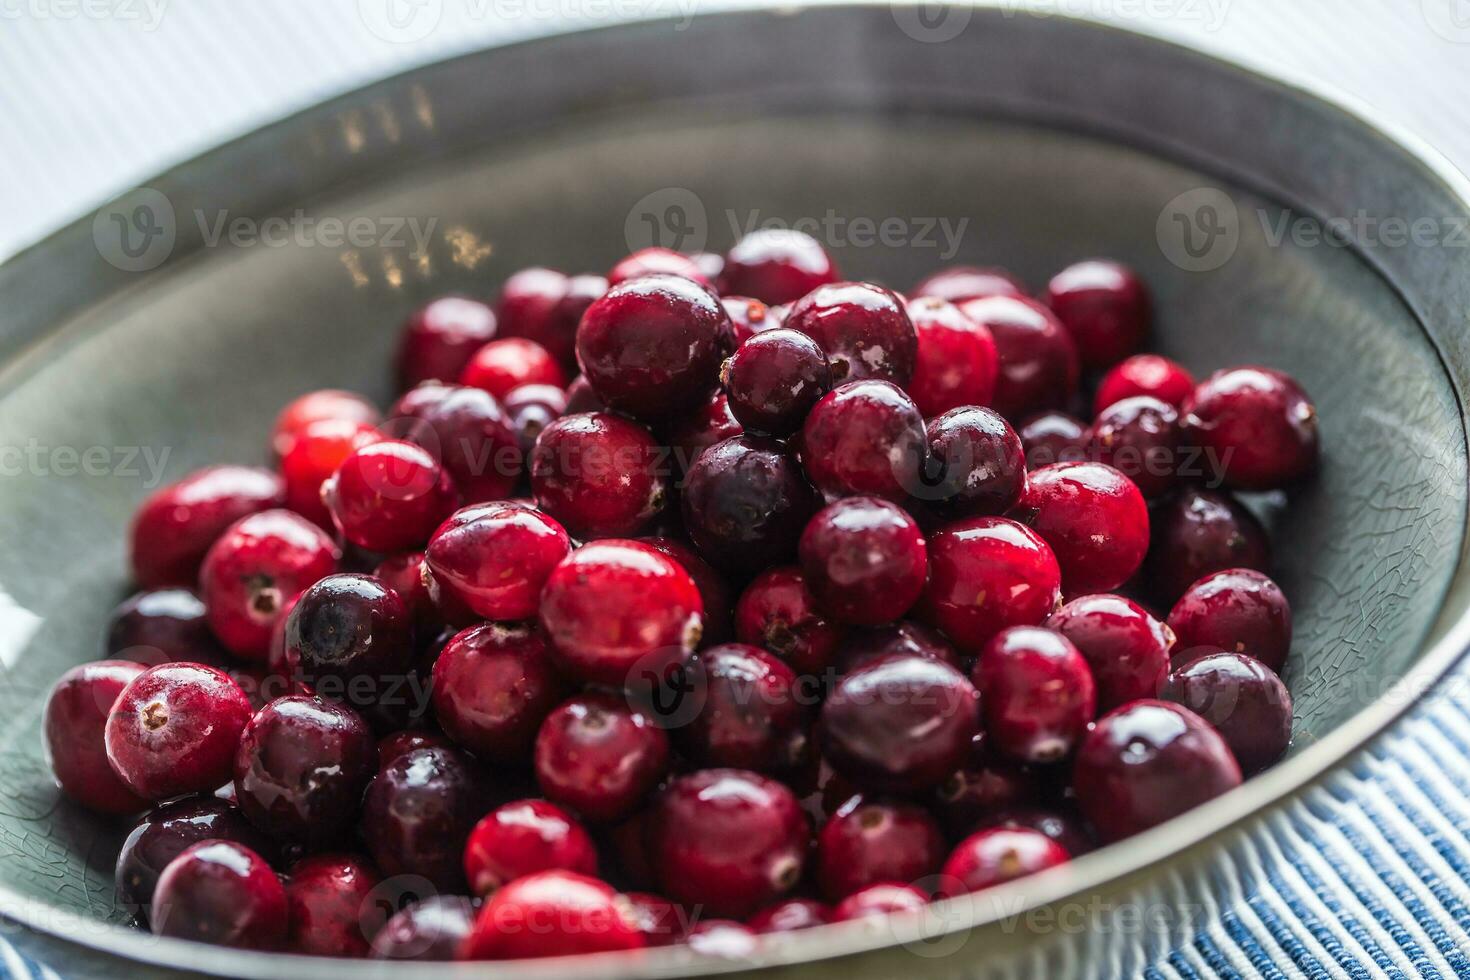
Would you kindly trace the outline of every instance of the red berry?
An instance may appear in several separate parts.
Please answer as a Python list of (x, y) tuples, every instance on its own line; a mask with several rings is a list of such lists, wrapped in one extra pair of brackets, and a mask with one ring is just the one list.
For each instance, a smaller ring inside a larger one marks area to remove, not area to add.
[(464, 892), (463, 855), (465, 844), (473, 825), (487, 810), (486, 791), (480, 774), (466, 757), (451, 748), (425, 747), (408, 751), (385, 765), (371, 783), (363, 801), (362, 836), (377, 866), (388, 876), (411, 875), (425, 877), (439, 892)]
[(911, 608), (924, 589), (928, 569), (925, 539), (912, 517), (895, 504), (873, 497), (852, 497), (835, 502), (814, 515), (801, 536), (799, 550), (804, 577), (822, 609), (837, 621), (872, 627), (899, 619)]
[(283, 946), (288, 930), (288, 907), (282, 882), (263, 859), (250, 849), (229, 841), (209, 840), (191, 846), (170, 862), (160, 877), (152, 901), (149, 919), (155, 935), (247, 949), (274, 950)]
[(783, 320), (783, 325), (810, 336), (828, 356), (834, 384), (870, 379), (906, 386), (913, 376), (917, 357), (917, 335), (902, 300), (890, 290), (872, 283), (841, 282), (818, 286), (794, 302)]
[(803, 232), (785, 229), (763, 229), (745, 235), (728, 251), (719, 280), (719, 290), (722, 295), (750, 296), (772, 305), (792, 303), (820, 286), (836, 282), (839, 276), (832, 259), (818, 241)]
[(1169, 629), (1136, 603), (1124, 597), (1110, 594), (1095, 594), (1072, 599), (1047, 620), (1047, 627), (1067, 637), (1087, 661), (1096, 686), (1097, 708), (1106, 711), (1133, 700), (1156, 697), (1169, 669), (1169, 650), (1175, 639)]
[(386, 552), (423, 548), (436, 527), (456, 508), (459, 499), (450, 476), (428, 452), (411, 442), (386, 440), (358, 448), (349, 454), (322, 492), (334, 523), (346, 540), (368, 550)]
[[(395, 420), (387, 426), (407, 441), (422, 447), (449, 475), (463, 502), (470, 503), (503, 499), (517, 487), (526, 460), (511, 417), (495, 397), (477, 388), (437, 384), (425, 384), (406, 393), (390, 410)], [(389, 472), (396, 479), (400, 478), (398, 470)]]
[(1132, 270), (1119, 263), (1102, 260), (1089, 260), (1074, 264), (1057, 273), (1048, 284), (1046, 300), (1075, 342), (1084, 364), (1091, 368), (1106, 368), (1122, 360), (1140, 347), (1147, 337), (1151, 322), (1151, 302), (1146, 287)]
[(140, 506), (133, 519), (129, 533), (131, 563), (134, 580), (144, 588), (194, 585), (207, 552), (232, 524), (249, 515), (283, 505), (286, 491), (280, 478), (266, 470), (239, 466), (216, 466), (199, 470), (179, 481), (155, 491)]
[(1186, 663), (1192, 651), (1209, 652), (1218, 649), (1249, 654), (1273, 671), (1280, 672), (1284, 667), (1290, 647), (1292, 628), (1291, 610), (1285, 595), (1276, 583), (1256, 570), (1239, 568), (1214, 573), (1193, 584), (1174, 606), (1168, 617), (1168, 625), (1176, 637), (1175, 649)]
[(1060, 463), (1031, 472), (1018, 512), (1051, 548), (1062, 571), (1063, 583), (1070, 594), (1114, 589), (1132, 577), (1142, 563), (1149, 545), (1149, 517), (1146, 503), (1136, 485), (1116, 469), (1099, 463)]
[(1026, 288), (1011, 273), (1004, 269), (967, 266), (952, 266), (932, 273), (912, 288), (910, 295), (916, 297), (933, 297), (957, 304), (993, 296), (1005, 296), (1024, 298), (1027, 294)]
[(801, 437), (801, 460), (813, 484), (829, 498), (852, 495), (873, 495), (899, 502), (921, 488), (920, 472), (926, 445), (923, 419), (914, 403), (898, 386), (878, 379), (844, 383), (822, 398), (806, 418)]
[(1233, 568), (1247, 568), (1269, 573), (1271, 562), (1269, 543), (1264, 529), (1254, 515), (1227, 493), (1187, 489), (1157, 509), (1151, 520), (1152, 536), (1146, 570), (1153, 588), (1163, 602), (1171, 605), (1196, 581), (1215, 572)]
[(466, 896), (431, 896), (407, 906), (392, 916), (372, 939), (371, 958), (376, 959), (424, 961), (450, 961), (455, 959), (460, 946), (471, 930), (476, 912), (475, 903)]
[(782, 327), (764, 331), (741, 344), (722, 369), (722, 380), (729, 397), (729, 409), (746, 431), (756, 434), (784, 437), (798, 430), (810, 409), (832, 386), (832, 377), (826, 355), (812, 338), (796, 330)]
[(278, 415), (273, 429), (271, 444), (277, 458), (283, 458), (289, 454), (295, 443), (309, 426), (324, 420), (332, 420), (373, 427), (380, 421), (381, 416), (377, 408), (363, 396), (339, 389), (322, 389), (302, 395), (287, 404)]
[(567, 380), (554, 356), (538, 343), (524, 338), (515, 337), (494, 340), (479, 348), (466, 365), (458, 380), (461, 385), (482, 389), (501, 401), (517, 387), (534, 384), (564, 388)]
[(697, 263), (690, 257), (670, 249), (659, 247), (648, 247), (624, 256), (608, 273), (607, 281), (611, 287), (630, 280), (655, 275), (677, 276), (693, 281), (707, 287), (712, 285)]
[(626, 903), (605, 882), (569, 871), (553, 870), (526, 876), (498, 890), (482, 907), (470, 933), (462, 945), (457, 958), (464, 960), (523, 959), (639, 949), (646, 945)]
[(463, 509), (455, 513), (432, 535), (425, 557), (436, 587), (480, 618), (503, 621), (526, 620), (535, 616), (542, 587), (556, 565), (571, 552), (571, 541), (562, 525), (538, 511), (523, 507), (490, 505)]
[(843, 630), (830, 621), (821, 613), (802, 573), (795, 567), (775, 567), (764, 572), (752, 581), (739, 598), (735, 611), (735, 634), (740, 641), (770, 650), (785, 661), (799, 674), (818, 675), (831, 665), (843, 636)]
[(363, 858), (347, 854), (323, 854), (306, 858), (293, 866), (285, 880), (285, 893), (288, 909), (289, 932), (285, 946), (287, 951), (306, 955), (363, 958), (370, 952), (369, 937), (363, 925), (364, 912), (369, 908), (380, 880), (377, 870)]
[(552, 422), (566, 413), (567, 397), (563, 389), (547, 384), (527, 384), (513, 389), (504, 397), (503, 406), (514, 431), (522, 453), (529, 454), (541, 432)]
[(1172, 406), (1155, 398), (1139, 396), (1116, 402), (1102, 411), (1092, 425), (1089, 440), (1090, 457), (1119, 471), (1133, 481), (1147, 499), (1159, 498), (1173, 487), (1181, 463), (1176, 411)]
[(1256, 772), (1276, 761), (1286, 751), (1291, 739), (1292, 702), (1286, 687), (1275, 673), (1255, 658), (1241, 653), (1219, 652), (1195, 659), (1174, 671), (1162, 689), (1161, 699), (1183, 705), (1211, 724), (1224, 740), (1246, 774)]
[(439, 624), (439, 615), (424, 576), (425, 553), (419, 550), (388, 556), (374, 568), (372, 576), (397, 593), (404, 602), (413, 623), (416, 634), (437, 631)]
[(727, 644), (706, 649), (691, 663), (689, 687), (698, 711), (688, 723), (674, 731), (683, 755), (700, 765), (766, 770), (788, 767), (793, 760), (793, 749), (804, 745), (805, 710), (793, 670), (775, 656), (759, 648), (742, 644)]
[(541, 330), (537, 333), (528, 332), (521, 335), (542, 345), (553, 355), (557, 362), (573, 373), (577, 370), (575, 350), (576, 331), (587, 308), (608, 291), (610, 283), (606, 277), (595, 274), (580, 274), (568, 278), (565, 292), (552, 309)]
[(1110, 369), (1099, 384), (1094, 403), (1094, 414), (1101, 414), (1108, 406), (1126, 398), (1144, 396), (1156, 398), (1178, 409), (1192, 392), (1196, 383), (1194, 377), (1177, 362), (1155, 354), (1140, 354), (1129, 357)]
[(885, 882), (913, 882), (935, 873), (945, 858), (945, 845), (939, 826), (923, 808), (910, 804), (886, 804), (855, 801), (840, 810), (823, 827), (817, 839), (817, 874), (823, 894), (834, 903), (873, 885)]
[(486, 896), (515, 880), (541, 871), (564, 870), (591, 876), (597, 875), (597, 854), (591, 838), (572, 816), (554, 804), (541, 800), (528, 799), (507, 803), (493, 810), (476, 825), (469, 836), (464, 857), (466, 877), (474, 894)]
[(937, 893), (938, 897), (947, 898), (979, 891), (1066, 863), (1070, 856), (1061, 846), (1040, 832), (1027, 829), (993, 828), (979, 831), (963, 840), (945, 860)]
[(1017, 430), (1025, 450), (1027, 470), (1033, 470), (1059, 462), (1080, 462), (1088, 457), (1090, 432), (1082, 422), (1065, 413), (1052, 411), (1040, 413), (1029, 418)]
[(994, 636), (978, 659), (971, 677), (981, 694), (986, 741), (1000, 753), (1024, 763), (1052, 763), (1064, 759), (1077, 746), (1096, 713), (1096, 692), (1087, 660), (1065, 636), (1051, 630), (1037, 627), (1011, 627)]
[(204, 604), (195, 592), (180, 587), (139, 592), (125, 600), (109, 616), (104, 647), (107, 659), (130, 661), (150, 666), (165, 662), (200, 662), (222, 667), (228, 660), (209, 628)]
[(831, 922), (852, 921), (872, 916), (886, 916), (892, 914), (920, 910), (929, 904), (929, 899), (923, 892), (910, 885), (898, 883), (881, 883), (870, 886), (843, 899), (833, 910)]
[(748, 573), (795, 556), (797, 539), (819, 502), (794, 454), (777, 439), (754, 436), (738, 436), (719, 443), (702, 452), (690, 467), (683, 486), (682, 506), (685, 528), (700, 554), (721, 567)]
[(540, 725), (564, 694), (565, 684), (554, 669), (545, 636), (533, 626), (513, 626), (490, 623), (466, 629), (448, 642), (434, 663), (432, 693), (435, 714), (442, 728), (454, 741), (483, 758), (509, 764), (522, 762), (530, 752)]
[(304, 591), (286, 619), (285, 659), (298, 665), (301, 679), (328, 700), (348, 702), (365, 715), (388, 699), (395, 701), (411, 700), (414, 693), (405, 683), (413, 668), (412, 621), (407, 607), (398, 594), (370, 575), (336, 574), (324, 577)]
[(630, 814), (668, 771), (669, 739), (650, 717), (611, 694), (593, 692), (574, 697), (551, 712), (542, 723), (536, 738), (534, 755), (537, 783), (548, 798), (574, 810), (592, 822), (612, 822)]
[(1023, 298), (998, 295), (962, 303), (960, 308), (972, 321), (989, 330), (997, 349), (998, 367), (994, 398), (991, 405), (1008, 418), (1017, 419), (1042, 410), (1068, 404), (1077, 387), (1079, 372), (1078, 353), (1072, 338), (1052, 312), (1039, 303)]
[(663, 509), (669, 495), (667, 461), (652, 434), (638, 423), (606, 413), (567, 415), (548, 426), (538, 439), (531, 461), (531, 486), (539, 506), (564, 525), (571, 534), (583, 538), (635, 533)]
[(918, 610), (921, 619), (944, 631), (961, 651), (976, 656), (996, 633), (1009, 626), (1038, 624), (1054, 611), (1060, 598), (1061, 573), (1056, 558), (1044, 540), (1024, 525), (999, 517), (976, 517), (950, 524), (929, 536), (930, 578)]
[(944, 635), (937, 630), (912, 620), (905, 620), (875, 628), (852, 631), (845, 637), (837, 663), (838, 673), (847, 673), (888, 656), (897, 654), (917, 656), (940, 661), (956, 667), (961, 663), (959, 653)]
[[(543, 345), (548, 349), (554, 349), (563, 329), (567, 329), (564, 341), (569, 347), (576, 328), (576, 319), (566, 326), (556, 312), (571, 290), (571, 279), (562, 272), (542, 267), (528, 267), (514, 273), (503, 282), (496, 306), (500, 336), (526, 338)], [(467, 354), (461, 364), (467, 364), (474, 351), (493, 338), (487, 337)], [(451, 377), (457, 378), (461, 372), (457, 371)]]
[(138, 812), (147, 808), (148, 802), (130, 789), (109, 765), (104, 738), (104, 731), (113, 706), (126, 686), (144, 671), (142, 664), (119, 660), (105, 660), (73, 667), (56, 682), (47, 699), (43, 719), (44, 745), (47, 762), (66, 796), (99, 813), (119, 815)]
[(917, 358), (915, 371), (907, 389), (926, 419), (963, 406), (989, 405), (994, 397), (998, 368), (998, 354), (995, 342), (988, 328), (974, 321), (950, 301), (934, 297), (922, 297), (909, 302), (907, 309), (917, 334)]
[(298, 432), (281, 461), (280, 470), (285, 489), (285, 503), (289, 508), (325, 528), (331, 528), (331, 516), (321, 494), (323, 487), (353, 450), (385, 438), (374, 425), (346, 419), (325, 419), (311, 423)]
[(1296, 381), (1284, 372), (1258, 367), (1241, 367), (1216, 372), (1200, 384), (1179, 410), (1183, 444), (1202, 448), (1209, 463), (1231, 488), (1246, 490), (1264, 490), (1286, 487), (1305, 478), (1315, 470), (1320, 450), (1316, 409)]
[(785, 933), (814, 927), (825, 924), (830, 921), (831, 910), (822, 903), (811, 899), (793, 898), (768, 906), (748, 919), (747, 926), (757, 934)]
[(970, 406), (953, 409), (926, 422), (928, 454), (925, 474), (930, 477), (920, 496), (942, 513), (956, 517), (1003, 514), (1018, 502), (1026, 486), (1026, 460), (1021, 439), (1000, 414), (988, 408)]
[(668, 438), (674, 454), (674, 461), (681, 472), (687, 472), (704, 450), (727, 439), (742, 435), (743, 429), (730, 410), (727, 395), (721, 391), (702, 406), (672, 424)]
[(397, 357), (397, 372), (400, 391), (430, 380), (451, 381), (457, 378), (473, 353), (496, 336), (497, 322), (495, 312), (485, 304), (466, 298), (450, 296), (434, 300), (412, 314), (405, 325)]

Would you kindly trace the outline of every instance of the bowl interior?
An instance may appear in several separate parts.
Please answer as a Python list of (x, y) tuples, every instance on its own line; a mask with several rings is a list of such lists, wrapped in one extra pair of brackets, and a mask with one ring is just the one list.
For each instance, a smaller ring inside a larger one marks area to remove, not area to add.
[[(715, 116), (664, 109), (585, 117), (506, 147), (451, 156), (428, 168), (378, 173), (322, 198), (290, 202), (278, 215), (368, 221), (377, 242), (333, 245), (323, 229), (279, 245), (221, 243), (77, 315), (0, 369), (0, 446), (9, 454), (0, 496), (0, 655), (6, 671), (0, 702), (0, 885), (29, 898), (103, 920), (126, 917), (112, 902), (111, 865), (121, 833), (60, 800), (41, 753), (37, 723), (48, 683), (70, 666), (99, 656), (106, 613), (127, 591), (123, 537), (131, 510), (152, 487), (213, 461), (263, 462), (272, 413), (288, 398), (314, 387), (341, 386), (391, 400), (388, 367), (402, 317), (419, 302), (448, 291), (491, 297), (506, 274), (530, 263), (602, 271), (631, 246), (652, 242), (719, 251), (753, 225), (799, 220), (829, 242), (845, 274), (904, 288), (943, 263), (1005, 264), (1034, 286), (1063, 264), (1089, 255), (1109, 255), (1140, 268), (1158, 302), (1157, 348), (1199, 372), (1244, 362), (1276, 366), (1296, 374), (1319, 405), (1326, 459), (1319, 480), (1289, 497), (1274, 494), (1250, 502), (1272, 525), (1278, 576), (1296, 608), (1296, 639), (1287, 678), (1296, 701), (1295, 745), (1319, 739), (1380, 693), (1416, 659), (1454, 569), (1463, 534), (1464, 434), (1450, 381), (1419, 323), (1387, 283), (1349, 249), (1275, 240), (1282, 209), (1227, 181), (1100, 138), (1007, 120), (852, 113)], [(1239, 208), (1239, 244), (1229, 262), (1207, 274), (1180, 269), (1159, 246), (1159, 215), (1180, 193), (1220, 187)], [(181, 211), (176, 220), (212, 226), (237, 214)]]

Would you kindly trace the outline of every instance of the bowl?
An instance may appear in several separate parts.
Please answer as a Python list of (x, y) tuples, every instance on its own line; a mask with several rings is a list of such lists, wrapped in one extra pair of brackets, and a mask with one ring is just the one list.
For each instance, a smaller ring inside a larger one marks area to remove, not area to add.
[[(977, 976), (1081, 974), (1101, 962), (1126, 975), (1191, 930), (1187, 914), (1125, 928), (1119, 910), (1201, 908), (1229, 881), (1269, 819), (1388, 724), (1455, 661), (1467, 647), (1465, 386), (1470, 377), (1470, 254), (1450, 240), (1465, 229), (1467, 182), (1430, 151), (1343, 103), (1141, 34), (1003, 8), (881, 6), (743, 11), (601, 29), (495, 48), (397, 76), (277, 123), (165, 173), (0, 267), (6, 326), (0, 344), (0, 663), (0, 912), (30, 927), (16, 942), (74, 975), (387, 976), (393, 965), (284, 958), (164, 941), (127, 927), (112, 899), (112, 864), (122, 832), (61, 801), (41, 754), (37, 725), (47, 686), (69, 666), (98, 657), (105, 615), (126, 592), (124, 533), (132, 508), (155, 486), (209, 462), (262, 461), (274, 409), (303, 390), (336, 385), (391, 399), (388, 365), (403, 315), (431, 295), (457, 291), (489, 297), (508, 272), (537, 262), (593, 271), (640, 245), (721, 250), (743, 231), (777, 221), (809, 229), (828, 243), (845, 274), (905, 287), (942, 263), (1004, 264), (1035, 285), (1073, 259), (1103, 254), (1135, 265), (1156, 292), (1158, 348), (1196, 370), (1262, 362), (1295, 373), (1319, 407), (1326, 456), (1319, 478), (1299, 491), (1251, 501), (1273, 529), (1278, 574), (1298, 613), (1288, 680), (1297, 705), (1291, 756), (1238, 790), (1150, 832), (1057, 869), (911, 919), (810, 931), (738, 963), (671, 950), (577, 965), (580, 975), (662, 976), (762, 969), (812, 978), (888, 976), (923, 968)], [(507, 966), (502, 976), (560, 975), (565, 962)], [(472, 968), (422, 965), (422, 976), (458, 975)]]

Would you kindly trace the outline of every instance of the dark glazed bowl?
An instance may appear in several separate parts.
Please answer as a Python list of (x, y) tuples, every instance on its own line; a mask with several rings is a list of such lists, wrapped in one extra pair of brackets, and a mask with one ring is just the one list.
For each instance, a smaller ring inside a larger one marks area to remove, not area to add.
[[(112, 901), (111, 863), (120, 834), (59, 800), (40, 755), (37, 724), (44, 690), (68, 666), (97, 657), (105, 613), (125, 592), (123, 530), (157, 463), (169, 480), (210, 461), (262, 461), (273, 411), (295, 393), (330, 384), (390, 399), (388, 364), (402, 315), (429, 296), (453, 290), (488, 296), (507, 273), (534, 262), (601, 271), (634, 245), (722, 249), (752, 220), (814, 218), (846, 275), (905, 287), (944, 261), (1007, 265), (1035, 286), (1068, 261), (1100, 253), (1134, 264), (1156, 289), (1159, 348), (1197, 370), (1252, 361), (1291, 370), (1318, 401), (1326, 453), (1321, 477), (1297, 493), (1254, 501), (1274, 527), (1279, 578), (1293, 599), (1299, 627), (1288, 678), (1298, 707), (1292, 757), (1233, 793), (1143, 836), (926, 917), (800, 933), (739, 964), (670, 950), (576, 966), (579, 975), (664, 976), (767, 967), (811, 978), (889, 976), (923, 970), (1064, 977), (1106, 961), (1126, 975), (1174, 933), (1016, 926), (1020, 911), (1198, 903), (1265, 818), (1386, 726), (1467, 648), (1465, 389), (1470, 377), (1470, 252), (1452, 247), (1316, 246), (1274, 236), (1281, 223), (1360, 213), (1448, 221), (1467, 212), (1465, 180), (1436, 157), (1335, 102), (1151, 38), (1062, 18), (952, 7), (937, 21), (905, 6), (738, 12), (568, 35), (481, 52), (391, 79), (291, 118), (184, 165), (0, 267), (0, 438), (7, 479), (0, 481), (0, 911), (38, 930), (22, 943), (81, 977), (194, 971), (250, 977), (386, 976), (397, 967), (240, 953), (156, 939), (125, 927)], [(232, 245), (205, 241), (220, 218), (290, 218), (300, 208), (313, 217), (368, 217), (376, 242)], [(902, 242), (823, 221), (900, 218)], [(568, 965), (546, 962), (504, 968), (502, 976), (558, 976)], [(464, 975), (468, 968), (444, 966), (421, 975)]]

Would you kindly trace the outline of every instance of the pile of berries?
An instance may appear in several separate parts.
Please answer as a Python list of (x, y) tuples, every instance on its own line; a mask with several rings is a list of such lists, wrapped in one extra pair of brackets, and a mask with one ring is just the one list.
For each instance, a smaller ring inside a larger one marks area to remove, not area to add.
[(67, 672), (46, 704), (44, 736), (61, 789), (85, 808), (139, 819), (117, 859), (117, 896), (159, 935), (319, 955), (498, 960), (687, 943), (711, 955), (739, 956), (787, 931), (915, 909), (1041, 871), (1164, 822), (1228, 790), (1281, 755), (1290, 739), (1291, 701), (1279, 677), (1291, 640), (1290, 606), (1271, 578), (1267, 534), (1231, 492), (1282, 489), (1310, 476), (1319, 455), (1314, 407), (1291, 377), (1265, 367), (1235, 367), (1198, 381), (1172, 360), (1138, 352), (1150, 333), (1150, 295), (1127, 267), (1091, 260), (1060, 271), (1037, 300), (1002, 270), (949, 267), (901, 295), (874, 283), (843, 282), (819, 243), (794, 232), (761, 231), (722, 256), (641, 250), (598, 277), (528, 268), (506, 280), (496, 307), (458, 296), (433, 300), (408, 320), (397, 366), (402, 395), (386, 414), (351, 392), (318, 390), (289, 403), (274, 425), (272, 469), (221, 464), (157, 491), (142, 504), (130, 531), (135, 594), (112, 615), (104, 659)]

